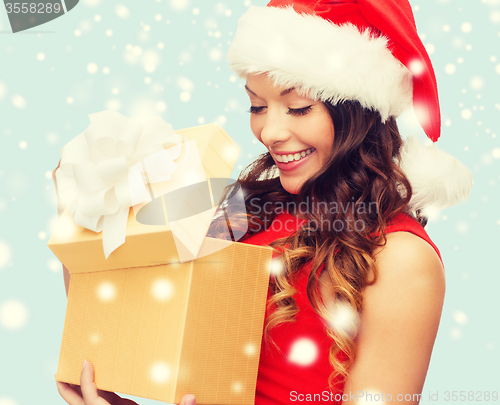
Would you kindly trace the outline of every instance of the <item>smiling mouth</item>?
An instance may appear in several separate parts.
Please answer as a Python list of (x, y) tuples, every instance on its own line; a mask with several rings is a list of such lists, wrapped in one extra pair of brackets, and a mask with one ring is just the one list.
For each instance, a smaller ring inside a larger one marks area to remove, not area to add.
[(316, 150), (315, 148), (309, 148), (309, 149), (298, 152), (294, 154), (277, 154), (273, 153), (274, 156), (277, 161), (281, 163), (287, 163), (300, 160)]

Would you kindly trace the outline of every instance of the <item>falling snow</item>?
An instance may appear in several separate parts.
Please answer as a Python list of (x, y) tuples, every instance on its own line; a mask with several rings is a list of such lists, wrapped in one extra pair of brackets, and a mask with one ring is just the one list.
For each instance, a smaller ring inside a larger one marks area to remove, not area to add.
[(172, 284), (169, 280), (165, 279), (158, 279), (153, 283), (152, 290), (153, 295), (156, 299), (160, 301), (164, 301), (168, 300), (172, 298), (174, 292), (174, 288)]
[(250, 343), (246, 345), (244, 349), (244, 353), (249, 356), (252, 356), (256, 354), (257, 352), (257, 348), (255, 344)]
[(472, 31), (472, 27), (471, 23), (467, 22), (463, 22), (461, 26), (461, 31), (465, 33), (470, 33)]
[(0, 325), (6, 329), (11, 330), (16, 330), (20, 329), (25, 326), (28, 319), (28, 311), (24, 303), (18, 300), (10, 300), (1, 304), (0, 305)]
[(26, 99), (22, 96), (18, 94), (14, 94), (11, 99), (11, 101), (14, 107), (21, 110), (26, 108), (27, 104), (27, 103)]
[(278, 257), (271, 260), (270, 265), (270, 273), (276, 275), (280, 273), (284, 270), (284, 264), (281, 258)]
[(429, 55), (431, 55), (435, 53), (436, 49), (434, 45), (432, 44), (426, 44), (425, 47)]
[(472, 116), (472, 111), (469, 109), (463, 109), (461, 112), (461, 117), (465, 120), (469, 120)]
[(330, 304), (327, 308), (328, 312), (328, 321), (330, 326), (335, 332), (337, 334), (341, 336), (354, 336), (357, 330), (359, 322), (359, 315), (356, 310), (346, 303), (341, 301)]
[(456, 66), (454, 64), (450, 63), (445, 66), (445, 71), (446, 73), (451, 75), (455, 73), (456, 71)]
[(110, 301), (114, 299), (116, 295), (116, 286), (109, 282), (103, 282), (98, 286), (97, 293), (98, 298), (103, 301)]
[(10, 262), (11, 258), (11, 249), (7, 243), (3, 241), (0, 240), (0, 271)]
[(458, 310), (455, 310), (452, 316), (454, 321), (458, 324), (464, 326), (462, 325), (466, 325), (468, 322), (468, 318), (466, 314), (462, 311)]
[(410, 62), (409, 67), (410, 71), (414, 74), (412, 75), (418, 76), (422, 74), (424, 72), (425, 68), (424, 64), (421, 62), (417, 60), (415, 60)]
[(179, 97), (182, 102), (188, 102), (191, 98), (191, 94), (189, 92), (185, 91), (180, 93), (180, 97)]
[(52, 272), (57, 273), (61, 272), (62, 268), (62, 266), (58, 259), (53, 259), (53, 258), (48, 260), (47, 261), (47, 265), (48, 269)]
[(239, 393), (243, 391), (244, 390), (244, 386), (241, 382), (237, 381), (232, 384), (232, 391), (236, 393)]
[(171, 368), (164, 362), (159, 361), (154, 364), (151, 368), (150, 372), (150, 376), (152, 381), (157, 384), (164, 384), (170, 380), (172, 372), (171, 373)]
[(170, 0), (169, 2), (172, 9), (176, 10), (181, 11), (187, 8), (190, 2), (189, 0)]
[(5, 84), (0, 81), (0, 100), (2, 100), (6, 94), (7, 93), (7, 89)]
[(158, 53), (157, 52), (152, 50), (145, 51), (142, 57), (142, 62), (144, 69), (147, 73), (151, 73), (155, 71), (157, 68), (160, 61), (160, 57)]
[(162, 101), (158, 101), (155, 106), (156, 106), (156, 110), (161, 113), (165, 111), (167, 107), (166, 103)]
[(128, 19), (130, 16), (130, 11), (125, 5), (119, 4), (115, 6), (115, 11), (116, 15), (122, 19)]
[(87, 72), (91, 74), (95, 74), (98, 70), (98, 68), (97, 64), (92, 62), (87, 65)]
[(209, 58), (213, 61), (219, 61), (222, 57), (222, 51), (216, 47), (209, 52)]
[(291, 347), (290, 352), (288, 356), (288, 360), (293, 363), (303, 366), (308, 366), (315, 362), (317, 358), (319, 350), (317, 344), (313, 340), (306, 338), (300, 338), (293, 343)]
[(475, 90), (479, 90), (483, 88), (485, 84), (484, 80), (482, 77), (476, 76), (470, 80), (470, 87)]
[(0, 397), (0, 405), (17, 405), (19, 404), (12, 399), (4, 397)]

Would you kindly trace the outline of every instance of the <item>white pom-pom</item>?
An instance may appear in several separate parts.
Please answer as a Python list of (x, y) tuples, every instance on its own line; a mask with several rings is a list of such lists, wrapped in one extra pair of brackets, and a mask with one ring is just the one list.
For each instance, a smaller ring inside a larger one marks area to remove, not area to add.
[(405, 140), (401, 151), (400, 166), (410, 182), (413, 191), (410, 203), (412, 210), (419, 210), (423, 216), (428, 216), (437, 211), (461, 202), (469, 197), (473, 183), (471, 171), (457, 159), (437, 148), (435, 143), (426, 146), (415, 136), (410, 136)]

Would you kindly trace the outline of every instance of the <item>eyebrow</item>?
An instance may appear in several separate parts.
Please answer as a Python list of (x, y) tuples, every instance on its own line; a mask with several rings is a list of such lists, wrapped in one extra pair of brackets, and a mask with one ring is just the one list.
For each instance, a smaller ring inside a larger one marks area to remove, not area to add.
[[(295, 89), (295, 87), (291, 87), (291, 88), (285, 90), (280, 93), (280, 96), (284, 96), (289, 93)], [(246, 84), (244, 86), (247, 91), (256, 96), (258, 95), (253, 92), (253, 91), (248, 88)]]

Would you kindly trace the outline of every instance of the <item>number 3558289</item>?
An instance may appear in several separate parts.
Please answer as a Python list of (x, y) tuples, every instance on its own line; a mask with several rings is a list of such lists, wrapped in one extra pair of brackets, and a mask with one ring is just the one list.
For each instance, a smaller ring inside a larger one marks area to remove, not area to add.
[(45, 13), (61, 13), (61, 3), (45, 3), (39, 2), (41, 3), (6, 3), (7, 13), (28, 13), (32, 14)]

